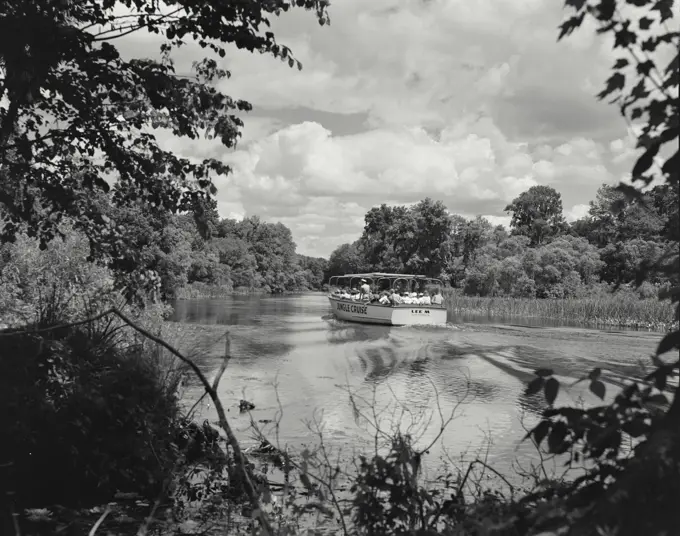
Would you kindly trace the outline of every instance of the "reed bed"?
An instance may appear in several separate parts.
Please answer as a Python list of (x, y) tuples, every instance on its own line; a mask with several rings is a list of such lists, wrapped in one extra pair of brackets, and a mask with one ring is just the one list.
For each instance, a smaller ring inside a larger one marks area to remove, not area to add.
[(241, 287), (233, 288), (229, 286), (211, 285), (200, 283), (193, 283), (174, 291), (172, 298), (179, 300), (192, 299), (214, 299), (225, 298), (230, 296), (263, 295), (271, 295), (275, 294), (284, 295), (290, 295), (319, 292), (318, 290), (288, 290), (280, 292), (274, 292), (261, 288), (251, 288)]
[(261, 289), (249, 289), (237, 288), (235, 289), (230, 286), (210, 285), (202, 283), (193, 283), (178, 289), (174, 293), (173, 298), (178, 300), (191, 299), (207, 299), (224, 298), (236, 295), (266, 294), (266, 291)]
[(631, 293), (598, 294), (591, 297), (556, 299), (541, 299), (498, 297), (472, 297), (453, 292), (446, 297), (447, 308), (452, 315), (477, 314), (500, 318), (518, 317), (533, 318), (542, 318), (586, 325), (612, 326), (664, 331), (674, 328), (677, 324), (674, 318), (674, 309), (670, 301), (661, 301), (655, 298), (642, 299)]

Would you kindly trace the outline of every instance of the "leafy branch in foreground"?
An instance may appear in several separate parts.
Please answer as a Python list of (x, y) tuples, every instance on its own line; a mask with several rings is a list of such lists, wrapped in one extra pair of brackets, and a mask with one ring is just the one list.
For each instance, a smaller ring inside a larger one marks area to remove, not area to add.
[[(540, 369), (527, 387), (527, 394), (536, 394), (542, 390), (549, 407), (543, 411), (542, 420), (526, 435), (539, 445), (545, 440), (550, 452), (564, 454), (569, 461), (591, 461), (591, 467), (569, 487), (564, 496), (570, 511), (570, 523), (558, 522), (554, 525), (569, 534), (594, 535), (610, 529), (618, 535), (661, 534), (678, 525), (677, 498), (680, 494), (680, 397), (677, 387), (668, 401), (668, 379), (677, 373), (679, 366), (680, 332), (675, 330), (662, 338), (652, 359), (654, 370), (639, 381), (630, 383), (607, 404), (589, 408), (553, 407), (561, 386), (551, 369)], [(624, 53), (616, 62), (605, 89), (597, 96), (602, 99), (612, 95), (625, 118), (642, 127), (637, 146), (642, 152), (631, 172), (633, 186), (622, 184), (617, 189), (629, 198), (642, 203), (643, 195), (635, 185), (649, 186), (653, 179), (661, 180), (677, 192), (679, 185), (680, 160), (677, 142), (680, 133), (678, 107), (680, 32), (670, 30), (666, 22), (674, 17), (673, 0), (643, 0), (628, 3), (642, 9), (642, 15), (626, 3), (614, 0), (591, 2), (587, 0), (568, 0), (565, 5), (575, 13), (561, 25), (560, 38), (570, 34), (588, 17), (593, 18), (601, 34), (612, 33), (615, 47)], [(675, 306), (675, 321), (680, 317), (678, 229), (671, 234), (671, 246), (656, 264), (640, 271), (638, 283), (644, 281), (651, 269), (666, 273), (672, 285), (659, 299), (670, 299)], [(600, 368), (596, 368), (577, 382), (588, 381), (591, 392), (603, 400), (606, 392)], [(670, 49), (671, 59), (666, 68), (659, 67), (657, 59), (663, 56), (663, 44)], [(655, 169), (656, 157), (668, 150), (668, 158)], [(672, 352), (677, 356), (667, 361), (662, 358)], [(631, 448), (625, 448), (625, 438), (631, 439)]]
[[(328, 23), (328, 0), (287, 0), (226, 2), (170, 0), (162, 4), (152, 0), (112, 1), (29, 0), (0, 3), (0, 196), (2, 240), (11, 240), (25, 224), (31, 236), (38, 236), (44, 245), (59, 233), (59, 222), (70, 215), (95, 245), (109, 244), (114, 266), (124, 265), (125, 249), (116, 247), (120, 232), (117, 221), (110, 219), (93, 198), (103, 192), (119, 207), (137, 199), (161, 212), (191, 211), (216, 193), (213, 177), (229, 173), (230, 168), (214, 157), (197, 162), (163, 149), (156, 134), (159, 127), (177, 137), (194, 139), (202, 136), (217, 140), (227, 148), (234, 147), (243, 123), (239, 116), (252, 108), (248, 102), (232, 99), (218, 90), (216, 83), (230, 75), (210, 56), (194, 63), (192, 77), (179, 76), (171, 59), (172, 50), (193, 42), (224, 58), (229, 46), (275, 56), (301, 69), (288, 47), (278, 44), (269, 28), (270, 18), (297, 6), (314, 12), (320, 24)], [(149, 33), (161, 39), (160, 60), (121, 57), (114, 40), (135, 32)]]

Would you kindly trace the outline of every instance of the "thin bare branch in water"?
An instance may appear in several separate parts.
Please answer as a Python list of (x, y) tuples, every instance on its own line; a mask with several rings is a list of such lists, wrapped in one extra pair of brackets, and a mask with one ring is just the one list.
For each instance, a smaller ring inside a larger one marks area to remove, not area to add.
[(101, 525), (105, 519), (109, 514), (111, 512), (111, 508), (108, 504), (102, 514), (93, 526), (89, 532), (88, 536), (94, 536)]
[(420, 450), (417, 454), (421, 455), (429, 451), (442, 436), (449, 424), (455, 419), (456, 413), (460, 406), (465, 403), (470, 393), (470, 377), (466, 373), (466, 378), (467, 380), (465, 393), (462, 398), (460, 396), (449, 414), (448, 418), (444, 419), (443, 411), (441, 407), (439, 393), (432, 379), (427, 377), (435, 392), (436, 405), (440, 420), (440, 428), (436, 436), (426, 448)]
[(208, 394), (208, 393), (204, 391), (200, 397), (199, 397), (186, 414), (186, 419), (191, 419), (191, 418), (193, 414), (196, 409), (205, 398)]
[(475, 465), (481, 465), (486, 469), (492, 472), (502, 480), (508, 487), (513, 496), (516, 488), (499, 472), (487, 463), (479, 459), (475, 459), (470, 463), (463, 479), (458, 488), (458, 493), (461, 494), (466, 483)]
[(10, 513), (12, 520), (15, 536), (21, 536), (21, 530), (19, 522), (19, 513), (15, 512), (13, 504), (10, 504)]
[(148, 531), (155, 518), (156, 513), (162, 501), (162, 498), (166, 492), (164, 488), (154, 502), (151, 509), (144, 522), (138, 529), (137, 536), (146, 536), (148, 533)]
[(230, 333), (227, 331), (225, 335), (225, 350), (223, 359), (219, 370), (214, 380), (212, 389), (216, 391), (223, 375), (231, 358), (231, 342)]
[[(349, 534), (348, 528), (344, 518), (343, 512), (341, 507), (333, 485), (333, 480), (337, 477), (337, 473), (330, 477), (327, 486), (326, 486), (331, 496), (331, 501), (338, 514), (342, 527), (343, 534), (346, 536)], [(332, 470), (333, 465), (331, 464), (326, 447), (324, 442), (323, 435), (321, 428), (317, 421), (317, 430), (319, 431), (318, 435), (320, 443), (320, 450), (327, 469)], [(339, 465), (337, 465), (338, 469), (339, 471)]]

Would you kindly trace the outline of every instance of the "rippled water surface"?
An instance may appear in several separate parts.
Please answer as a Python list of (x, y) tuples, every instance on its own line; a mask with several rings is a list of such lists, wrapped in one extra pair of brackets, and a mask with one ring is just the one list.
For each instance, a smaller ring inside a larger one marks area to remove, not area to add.
[[(247, 443), (250, 438), (248, 414), (238, 414), (237, 403), (242, 397), (256, 404), (251, 416), (257, 421), (273, 420), (281, 410), (280, 444), (298, 448), (318, 441), (309, 424), (322, 421), (325, 442), (346, 449), (371, 446), (374, 430), (360, 418), (362, 414), (381, 421), (383, 427), (398, 420), (403, 430), (409, 426), (421, 445), (428, 445), (438, 435), (442, 418), (447, 419), (455, 408), (455, 417), (430, 452), (435, 460), (445, 453), (454, 458), (476, 456), (488, 437), (492, 440), (487, 453), (489, 462), (502, 469), (533, 447), (520, 441), (525, 433), (522, 420), (530, 424), (541, 407), (539, 399), (523, 396), (523, 386), (537, 367), (551, 367), (562, 379), (576, 379), (595, 366), (603, 366), (608, 383), (615, 384), (639, 370), (639, 361), (647, 361), (661, 335), (642, 332), (610, 332), (570, 327), (547, 327), (514, 320), (512, 324), (499, 324), (469, 317), (463, 319), (449, 318), (450, 325), (445, 328), (371, 326), (337, 321), (331, 316), (327, 298), (320, 294), (277, 297), (237, 297), (221, 300), (190, 300), (177, 302), (174, 321), (212, 326), (201, 331), (201, 339), (184, 341), (186, 351), (193, 352), (202, 369), (211, 377), (217, 372), (225, 344), (220, 335), (228, 330), (232, 340), (232, 356), (219, 391), (241, 440)], [(594, 400), (582, 383), (561, 394), (558, 402)], [(192, 384), (185, 395), (188, 403), (200, 396), (200, 389)], [(211, 407), (202, 408), (204, 417), (215, 418)]]

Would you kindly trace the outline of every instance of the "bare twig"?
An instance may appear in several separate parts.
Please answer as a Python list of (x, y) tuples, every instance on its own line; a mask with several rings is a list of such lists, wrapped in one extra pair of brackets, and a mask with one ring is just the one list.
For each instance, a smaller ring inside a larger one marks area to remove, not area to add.
[[(349, 534), (347, 526), (344, 517), (343, 512), (332, 484), (333, 476), (326, 487), (330, 493), (332, 502), (338, 514), (342, 526), (343, 534), (346, 536)], [(330, 471), (332, 471), (332, 465), (330, 462), (327, 451), (320, 428), (317, 426), (321, 452), (323, 456), (323, 460)]]
[(231, 341), (229, 332), (227, 332), (225, 338), (225, 351), (223, 359), (219, 370), (213, 382), (213, 390), (217, 390), (221, 379), (224, 373), (231, 358)]
[(186, 418), (190, 420), (191, 416), (197, 407), (205, 398), (208, 394), (208, 393), (204, 391), (200, 397), (198, 399), (192, 406), (188, 412), (186, 414)]
[(470, 392), (470, 379), (468, 375), (465, 394), (462, 398), (459, 398), (446, 419), (444, 417), (440, 402), (439, 394), (435, 384), (434, 383), (431, 378), (428, 378), (435, 392), (437, 408), (440, 419), (440, 428), (437, 434), (427, 447), (418, 452), (419, 456), (429, 451), (441, 437), (448, 426), (455, 418), (458, 409), (466, 400)]
[(108, 504), (102, 514), (93, 526), (89, 532), (88, 536), (94, 536), (101, 525), (105, 519), (109, 514), (111, 512), (111, 508)]
[(163, 490), (156, 499), (149, 513), (145, 519), (144, 523), (138, 528), (137, 536), (147, 536), (149, 528), (155, 517), (155, 514), (160, 504), (165, 490)]
[(21, 529), (20, 527), (18, 517), (19, 519), (19, 515), (18, 513), (14, 511), (14, 507), (12, 503), (10, 503), (10, 514), (12, 518), (12, 520), (14, 531), (15, 536), (21, 536)]
[(459, 485), (458, 492), (459, 495), (462, 494), (463, 489), (467, 480), (471, 473), (475, 465), (482, 465), (486, 469), (492, 472), (502, 480), (508, 487), (511, 493), (514, 494), (515, 488), (502, 474), (482, 460), (474, 459), (469, 465), (464, 477)]

